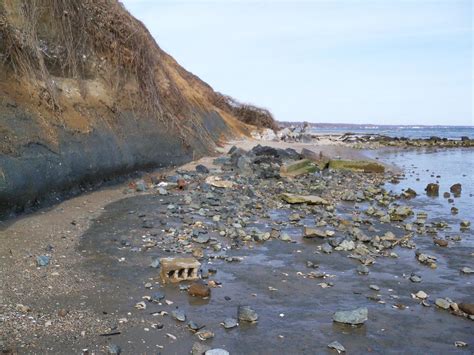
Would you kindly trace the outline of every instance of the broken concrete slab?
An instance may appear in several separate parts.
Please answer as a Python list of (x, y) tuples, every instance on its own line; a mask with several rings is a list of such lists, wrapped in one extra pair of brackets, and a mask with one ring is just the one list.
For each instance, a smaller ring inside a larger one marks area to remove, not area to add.
[(282, 166), (279, 173), (283, 176), (293, 177), (306, 174), (313, 173), (319, 170), (318, 166), (312, 161), (308, 159), (302, 159)]

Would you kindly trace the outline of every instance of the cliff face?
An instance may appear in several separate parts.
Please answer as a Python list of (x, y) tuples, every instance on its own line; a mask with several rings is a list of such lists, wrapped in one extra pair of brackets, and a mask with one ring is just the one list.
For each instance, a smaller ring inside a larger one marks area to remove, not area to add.
[(21, 209), (40, 203), (46, 197), (139, 169), (179, 164), (212, 151), (215, 143), (222, 139), (248, 132), (249, 127), (240, 121), (234, 105), (228, 98), (213, 91), (211, 87), (184, 69), (171, 57), (160, 49), (144, 26), (129, 14), (117, 0), (0, 0), (0, 213)]

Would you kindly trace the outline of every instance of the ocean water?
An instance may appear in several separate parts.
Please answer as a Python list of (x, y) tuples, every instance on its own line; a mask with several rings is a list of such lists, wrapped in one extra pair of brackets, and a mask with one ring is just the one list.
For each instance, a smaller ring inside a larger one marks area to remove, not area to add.
[(432, 136), (437, 136), (442, 138), (459, 139), (463, 136), (474, 138), (474, 126), (394, 126), (382, 125), (378, 126), (366, 125), (318, 125), (314, 125), (312, 130), (314, 133), (327, 134), (342, 134), (350, 132), (360, 134), (378, 134), (393, 137), (418, 138), (428, 138)]
[[(472, 232), (474, 228), (474, 149), (464, 148), (455, 149), (413, 149), (409, 150), (391, 149), (385, 149), (366, 153), (372, 157), (376, 157), (381, 161), (397, 166), (404, 171), (405, 177), (399, 184), (387, 183), (386, 188), (394, 192), (399, 193), (408, 188), (414, 189), (418, 194), (416, 198), (408, 201), (415, 209), (427, 212), (432, 220), (444, 220), (451, 226), (444, 234), (453, 236), (460, 233), (459, 225), (462, 220), (469, 220), (472, 224), (471, 231), (462, 234), (466, 237), (465, 243), (474, 247), (474, 240)], [(450, 192), (450, 186), (456, 183), (462, 183), (462, 192), (460, 197), (450, 196), (455, 202), (450, 202), (442, 195), (446, 192)], [(438, 197), (428, 197), (424, 190), (428, 183), (438, 183), (440, 188)], [(453, 206), (460, 210), (456, 216), (450, 213)]]

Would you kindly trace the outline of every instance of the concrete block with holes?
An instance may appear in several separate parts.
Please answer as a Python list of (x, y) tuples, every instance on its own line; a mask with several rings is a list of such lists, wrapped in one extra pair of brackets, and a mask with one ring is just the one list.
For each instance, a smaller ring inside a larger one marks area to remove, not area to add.
[(196, 259), (192, 258), (161, 258), (160, 261), (161, 265), (160, 276), (163, 283), (177, 283), (182, 281), (191, 280), (196, 280), (199, 278), (198, 273), (201, 264)]

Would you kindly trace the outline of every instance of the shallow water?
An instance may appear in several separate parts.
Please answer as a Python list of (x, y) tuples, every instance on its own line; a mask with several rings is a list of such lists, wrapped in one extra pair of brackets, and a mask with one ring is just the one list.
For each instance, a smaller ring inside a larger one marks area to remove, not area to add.
[[(430, 219), (447, 221), (453, 226), (451, 233), (458, 232), (460, 228), (456, 228), (462, 220), (470, 220), (474, 224), (474, 149), (450, 149), (440, 150), (436, 149), (416, 150), (410, 150), (386, 149), (388, 150), (367, 152), (373, 157), (378, 157), (383, 161), (394, 165), (402, 169), (405, 173), (405, 179), (398, 184), (387, 183), (386, 188), (398, 194), (408, 188), (414, 189), (419, 196), (409, 203), (418, 208), (428, 212)], [(462, 193), (460, 197), (450, 196), (455, 201), (451, 203), (443, 197), (443, 193), (450, 191), (450, 186), (456, 183), (462, 183)], [(424, 190), (428, 183), (438, 183), (440, 187), (439, 197), (428, 197)], [(458, 215), (452, 215), (450, 211), (453, 206), (459, 209)], [(468, 238), (469, 242), (473, 245), (474, 240)]]

